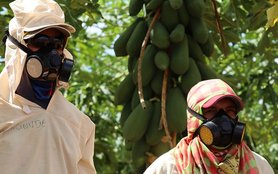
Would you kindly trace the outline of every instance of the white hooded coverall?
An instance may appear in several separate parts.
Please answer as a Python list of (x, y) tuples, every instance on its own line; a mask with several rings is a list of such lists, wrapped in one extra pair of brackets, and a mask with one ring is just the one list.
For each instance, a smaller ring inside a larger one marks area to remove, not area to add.
[[(38, 105), (16, 94), (15, 91), (20, 81), (26, 58), (26, 54), (7, 39), (6, 43), (5, 62), (5, 66), (0, 75), (0, 174), (92, 174), (96, 173), (93, 160), (95, 131), (95, 125), (87, 116), (77, 109), (74, 105), (67, 101), (57, 88), (54, 93), (46, 110)], [(9, 27), (9, 33), (20, 42), (25, 45), (24, 38), (26, 34), (47, 27), (63, 28), (70, 33), (74, 32), (74, 28), (65, 23), (64, 14), (59, 5), (53, 0), (17, 0), (9, 4), (15, 16), (10, 22)], [(71, 54), (65, 48), (64, 53), (67, 58), (72, 58)]]

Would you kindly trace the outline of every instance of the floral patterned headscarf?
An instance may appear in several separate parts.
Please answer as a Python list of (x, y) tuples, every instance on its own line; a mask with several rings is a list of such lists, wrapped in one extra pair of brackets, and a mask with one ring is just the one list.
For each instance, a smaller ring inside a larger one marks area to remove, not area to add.
[[(223, 154), (221, 158), (217, 157), (215, 153), (210, 150), (200, 139), (199, 136), (194, 137), (193, 134), (203, 122), (188, 112), (187, 113), (187, 124), (188, 136), (184, 137), (177, 145), (174, 150), (175, 161), (176, 163), (176, 167), (179, 173), (188, 174), (200, 173), (205, 174), (213, 174), (217, 173), (224, 174), (236, 174), (240, 173), (249, 174), (255, 174), (259, 173), (257, 168), (255, 159), (252, 152), (249, 148), (244, 141), (240, 144), (231, 146), (229, 149), (223, 150)], [(237, 106), (239, 112), (243, 107), (241, 99), (237, 96), (229, 85), (223, 81), (219, 79), (212, 79), (199, 82), (199, 83), (192, 87), (188, 94), (187, 99), (188, 106), (197, 113), (202, 114), (202, 108), (211, 106), (213, 104), (224, 97), (228, 97), (232, 99)]]

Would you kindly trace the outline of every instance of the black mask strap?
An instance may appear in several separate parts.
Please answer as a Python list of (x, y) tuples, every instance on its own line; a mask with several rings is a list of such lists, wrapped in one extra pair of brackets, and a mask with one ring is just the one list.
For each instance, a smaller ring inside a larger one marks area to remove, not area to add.
[(25, 52), (25, 53), (30, 54), (33, 52), (28, 48), (15, 39), (14, 37), (10, 35), (8, 31), (6, 31), (4, 38), (1, 40), (5, 43), (7, 38), (14, 44), (19, 48)]
[(189, 107), (187, 107), (187, 109), (189, 112), (191, 114), (197, 118), (202, 121), (206, 121), (207, 119), (203, 116), (193, 110)]

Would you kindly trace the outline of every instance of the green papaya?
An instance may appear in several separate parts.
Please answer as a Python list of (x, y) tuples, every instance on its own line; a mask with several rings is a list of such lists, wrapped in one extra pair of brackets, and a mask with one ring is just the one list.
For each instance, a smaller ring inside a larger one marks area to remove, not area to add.
[[(136, 87), (133, 94), (131, 101), (131, 107), (132, 111), (139, 103), (140, 105), (140, 101), (138, 92), (138, 88)], [(148, 100), (149, 99), (153, 96), (153, 92), (150, 86), (145, 86), (147, 87), (143, 87), (143, 92), (144, 100)]]
[(186, 129), (187, 121), (187, 117), (186, 110), (187, 106), (184, 94), (182, 92), (179, 87), (173, 87), (168, 90), (166, 100), (166, 115), (169, 131), (172, 132), (180, 133)]
[(189, 22), (189, 16), (186, 8), (184, 2), (182, 6), (181, 7), (181, 8), (178, 9), (178, 15), (180, 23), (184, 25), (185, 28), (188, 24)]
[(190, 15), (190, 16), (198, 18), (201, 18), (204, 13), (205, 5), (205, 4), (204, 0), (186, 0), (184, 1), (186, 8), (187, 6), (187, 10)]
[(178, 24), (171, 32), (169, 38), (170, 36), (170, 41), (173, 43), (177, 43), (182, 41), (184, 37), (185, 33), (185, 30), (184, 25), (180, 24)]
[(194, 18), (196, 19), (191, 18), (192, 20), (190, 22), (191, 29), (192, 35), (194, 40), (201, 44), (203, 44), (208, 40), (209, 32), (208, 34), (208, 29), (206, 24), (203, 20), (203, 18)]
[[(156, 69), (154, 62), (154, 57), (157, 51), (157, 49), (154, 45), (150, 44), (146, 47), (146, 48), (142, 62), (141, 70), (142, 84), (144, 86), (148, 85), (151, 81), (155, 73)], [(138, 61), (135, 66), (135, 68), (133, 72), (133, 80), (135, 84), (137, 84), (138, 72)]]
[(218, 74), (208, 65), (207, 64), (202, 62), (196, 61), (197, 65), (202, 77), (202, 80), (205, 80), (218, 78)]
[(153, 146), (161, 142), (161, 138), (165, 135), (164, 129), (162, 127), (160, 128), (161, 109), (161, 102), (159, 101), (156, 102), (155, 101), (153, 105), (154, 109), (153, 114), (147, 131), (146, 134), (146, 143), (152, 146)]
[(115, 105), (118, 105), (127, 103), (131, 98), (133, 94), (133, 92), (135, 88), (135, 86), (132, 79), (132, 75), (133, 74), (129, 73), (120, 84), (116, 90), (115, 93), (114, 101)]
[(150, 146), (145, 142), (144, 138), (143, 138), (133, 144), (131, 156), (132, 158), (132, 163), (131, 163), (134, 170), (135, 170), (134, 173), (142, 174), (145, 171), (146, 167), (146, 161), (147, 157), (146, 152), (148, 152), (150, 148)]
[(202, 51), (204, 55), (207, 55), (205, 56), (209, 57), (213, 54), (214, 50), (214, 42), (211, 34), (209, 34), (208, 40), (203, 44), (200, 45)]
[(144, 39), (148, 28), (147, 23), (147, 22), (143, 20), (144, 21), (139, 21), (135, 28), (134, 29), (129, 39), (128, 40), (126, 47), (127, 54), (133, 57), (138, 57), (140, 53), (142, 43)]
[(182, 41), (174, 45), (173, 46), (172, 52), (170, 57), (170, 67), (171, 71), (178, 75), (183, 74), (188, 70), (189, 64), (189, 57), (188, 44), (188, 40), (186, 35), (185, 35)]
[(157, 70), (154, 76), (154, 77), (151, 82), (151, 87), (155, 94), (160, 95), (161, 95), (162, 91), (163, 75), (163, 71)]
[(131, 113), (132, 112), (131, 103), (132, 102), (127, 102), (123, 107), (122, 112), (121, 110), (120, 120), (120, 124), (123, 128), (124, 123), (127, 119)]
[(124, 32), (120, 34), (120, 35), (116, 40), (113, 46), (114, 46), (113, 48), (116, 56), (118, 57), (122, 56), (126, 56), (127, 54), (126, 47), (128, 40), (132, 33), (134, 29), (140, 20), (142, 20), (142, 18), (137, 18)]
[(132, 16), (136, 16), (141, 10), (143, 6), (144, 2), (143, 0), (130, 0), (129, 3), (129, 15)]
[(157, 21), (154, 26), (152, 30), (151, 29), (150, 37), (152, 44), (153, 44), (159, 48), (161, 49), (165, 49), (169, 47), (170, 44), (169, 33), (168, 31), (163, 24), (160, 23), (162, 22)]
[(188, 42), (189, 52), (190, 58), (191, 56), (194, 60), (203, 62), (207, 61), (205, 59), (205, 57), (198, 43), (189, 35), (188, 36)]
[(196, 84), (200, 81), (202, 80), (201, 75), (197, 66), (195, 62), (192, 58), (189, 58), (189, 62), (190, 66), (188, 72), (182, 75), (180, 88), (185, 96), (186, 95), (187, 95), (190, 89)]
[(154, 61), (155, 64), (157, 68), (163, 71), (167, 69), (169, 66), (169, 56), (165, 51), (161, 50), (159, 51), (155, 54)]
[(168, 142), (165, 143), (161, 142), (160, 143), (150, 147), (150, 152), (154, 154), (154, 155), (158, 157), (167, 152), (171, 149), (171, 148)]
[(177, 9), (181, 8), (181, 7), (183, 4), (183, 0), (169, 0), (170, 5), (173, 9), (177, 10)]
[(161, 5), (164, 0), (151, 0), (149, 1), (151, 2), (147, 3), (146, 8), (148, 10), (155, 10)]
[(169, 32), (172, 31), (175, 26), (179, 23), (179, 19), (177, 10), (173, 9), (171, 6), (169, 1), (164, 1), (161, 7), (160, 20), (162, 24), (166, 27)]
[(152, 116), (153, 111), (153, 107), (151, 102), (145, 101), (146, 103), (146, 108), (144, 108), (140, 105), (142, 104), (137, 105), (136, 107), (131, 113), (125, 122), (122, 131), (123, 129), (123, 137), (128, 140), (133, 142), (137, 141), (142, 138), (146, 131), (150, 120)]
[(136, 57), (129, 56), (128, 59), (128, 72), (131, 73), (132, 73), (134, 69), (138, 58)]

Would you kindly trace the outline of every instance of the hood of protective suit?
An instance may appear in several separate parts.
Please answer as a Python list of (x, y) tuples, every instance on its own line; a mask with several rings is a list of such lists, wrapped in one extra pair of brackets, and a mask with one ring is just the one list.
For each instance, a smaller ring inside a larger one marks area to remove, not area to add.
[[(17, 39), (21, 43), (26, 46), (24, 40), (32, 37), (38, 33), (46, 29), (51, 28), (55, 28), (62, 32), (67, 38), (71, 33), (75, 32), (75, 28), (70, 25), (65, 23), (64, 13), (60, 7), (55, 1), (51, 0), (32, 0), (32, 2), (25, 0), (17, 0), (9, 4), (14, 14), (14, 16), (11, 20), (9, 24), (9, 31), (10, 35)], [(8, 39), (6, 40), (5, 61), (5, 66), (3, 70), (0, 75), (1, 88), (0, 93), (0, 97), (9, 103), (13, 103), (14, 94), (18, 86), (21, 79), (22, 74), (24, 67), (27, 54), (20, 49), (15, 45)], [(72, 59), (72, 55), (64, 48), (64, 53), (66, 57)], [(58, 83), (60, 87), (66, 87), (68, 83)]]

